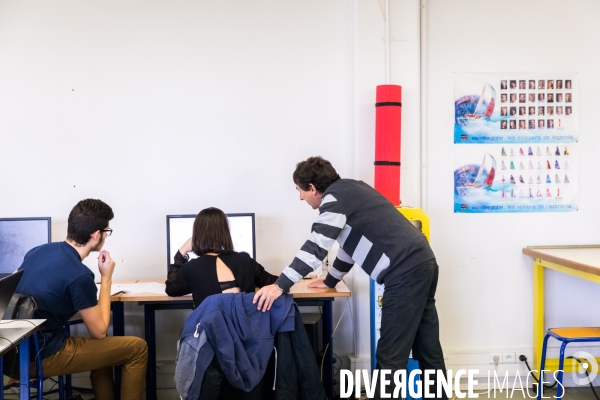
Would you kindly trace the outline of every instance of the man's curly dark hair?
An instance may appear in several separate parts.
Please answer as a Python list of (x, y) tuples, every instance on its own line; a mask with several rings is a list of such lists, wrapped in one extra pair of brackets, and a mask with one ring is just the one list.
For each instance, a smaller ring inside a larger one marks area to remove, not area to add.
[(340, 179), (340, 177), (330, 162), (319, 156), (309, 158), (305, 161), (302, 161), (297, 164), (293, 176), (293, 181), (301, 189), (305, 191), (309, 191), (309, 185), (313, 184), (319, 193), (324, 193), (329, 186)]

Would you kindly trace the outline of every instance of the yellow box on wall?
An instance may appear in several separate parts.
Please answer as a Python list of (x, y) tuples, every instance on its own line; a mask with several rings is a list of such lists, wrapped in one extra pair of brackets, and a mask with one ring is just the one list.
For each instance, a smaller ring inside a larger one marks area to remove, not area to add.
[(429, 242), (430, 240), (430, 221), (429, 217), (423, 210), (419, 208), (405, 207), (396, 207), (399, 212), (400, 212), (409, 220), (416, 226), (421, 229), (421, 230), (426, 237)]

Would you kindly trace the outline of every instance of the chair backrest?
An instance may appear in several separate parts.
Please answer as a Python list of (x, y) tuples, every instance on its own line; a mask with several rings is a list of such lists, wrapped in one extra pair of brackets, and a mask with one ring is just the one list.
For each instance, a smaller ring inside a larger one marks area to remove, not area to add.
[(11, 319), (32, 319), (37, 308), (37, 304), (32, 296), (22, 295), (24, 294), (15, 293), (12, 297), (7, 307), (6, 314)]
[(22, 270), (9, 275), (4, 278), (0, 279), (0, 319), (11, 319), (10, 314), (6, 312), (6, 309), (11, 300), (20, 281), (23, 275), (23, 270)]
[[(5, 315), (10, 317), (12, 319), (30, 319), (34, 317), (34, 314), (37, 309), (37, 304), (32, 296), (15, 293), (12, 297), (7, 308)], [(4, 374), (12, 378), (19, 378), (19, 367), (20, 365), (19, 360), (18, 347), (17, 347), (4, 354)], [(37, 350), (31, 353), (35, 354)]]

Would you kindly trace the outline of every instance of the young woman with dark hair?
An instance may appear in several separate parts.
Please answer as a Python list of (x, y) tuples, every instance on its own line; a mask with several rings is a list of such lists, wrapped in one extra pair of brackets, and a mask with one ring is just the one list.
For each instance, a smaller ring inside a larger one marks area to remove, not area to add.
[[(245, 252), (238, 253), (234, 251), (233, 244), (226, 215), (220, 209), (211, 207), (203, 210), (196, 217), (193, 228), (193, 236), (184, 243), (175, 256), (174, 263), (170, 266), (166, 285), (166, 293), (170, 296), (183, 296), (191, 293), (195, 309), (205, 298), (213, 294), (226, 293), (255, 292), (255, 287), (262, 287), (274, 283), (278, 277), (269, 273)], [(194, 252), (199, 258), (190, 259), (189, 253)]]
[[(187, 240), (175, 255), (174, 264), (170, 265), (166, 286), (166, 293), (170, 296), (182, 296), (192, 293), (194, 308), (198, 307), (203, 300), (212, 295), (226, 293), (254, 292), (256, 286), (261, 287), (275, 283), (278, 277), (269, 273), (246, 252), (235, 252), (226, 215), (220, 209), (211, 207), (199, 212), (194, 222), (192, 237)], [(262, 398), (263, 379), (251, 392), (244, 392), (231, 386), (225, 377), (215, 356), (204, 375), (200, 399), (234, 398), (244, 400), (257, 400)], [(190, 259), (189, 253), (196, 253), (198, 258)]]

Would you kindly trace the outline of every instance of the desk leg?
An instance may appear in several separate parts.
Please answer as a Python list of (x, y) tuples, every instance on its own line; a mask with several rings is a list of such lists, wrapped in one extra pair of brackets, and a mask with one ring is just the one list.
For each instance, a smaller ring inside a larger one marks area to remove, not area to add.
[(25, 338), (19, 345), (20, 363), (20, 393), (19, 400), (30, 400), (30, 387), (29, 364), (29, 342), (30, 342), (29, 338)]
[(124, 336), (124, 302), (111, 302), (111, 306), (113, 321), (113, 336)]
[[(111, 306), (113, 322), (113, 336), (124, 336), (124, 302), (112, 302)], [(122, 367), (118, 366), (114, 368), (114, 395), (116, 400), (120, 400), (120, 392), (122, 372)]]
[(539, 263), (537, 259), (534, 259), (532, 267), (533, 269), (533, 346), (534, 358), (532, 366), (539, 366), (541, 358), (543, 342), (545, 334), (544, 333), (544, 267)]
[(333, 341), (332, 337), (333, 329), (332, 300), (325, 300), (323, 306), (323, 345), (327, 347), (327, 351), (324, 355), (323, 372), (323, 382), (326, 394), (328, 399), (333, 399), (335, 396), (333, 380)]
[(146, 400), (157, 400), (156, 364), (156, 348), (155, 325), (155, 307), (151, 304), (144, 304), (145, 330), (145, 336), (148, 347), (148, 361), (146, 377)]

